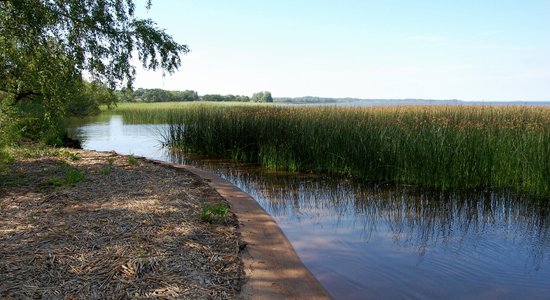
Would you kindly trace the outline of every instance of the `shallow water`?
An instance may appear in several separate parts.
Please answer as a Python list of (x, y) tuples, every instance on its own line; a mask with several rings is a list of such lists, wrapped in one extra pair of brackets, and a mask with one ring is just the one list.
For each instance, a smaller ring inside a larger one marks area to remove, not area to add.
[(481, 192), (464, 195), (420, 192), (401, 187), (374, 186), (310, 174), (291, 174), (266, 171), (246, 164), (236, 164), (221, 160), (207, 160), (170, 152), (161, 147), (159, 134), (167, 128), (162, 125), (125, 125), (121, 116), (111, 116), (100, 121), (90, 120), (71, 129), (71, 135), (83, 141), (83, 148), (104, 151), (114, 151), (168, 161), (191, 164), (216, 172), (253, 196), (268, 213), (274, 217), (295, 248), (300, 258), (335, 298), (355, 299), (441, 299), (548, 299), (550, 292), (550, 209), (547, 203), (515, 198), (511, 195)]

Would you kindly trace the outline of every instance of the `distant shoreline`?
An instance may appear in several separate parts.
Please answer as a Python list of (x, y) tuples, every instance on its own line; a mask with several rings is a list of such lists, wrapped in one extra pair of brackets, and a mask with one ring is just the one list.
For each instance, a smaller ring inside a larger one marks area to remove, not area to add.
[(378, 105), (486, 105), (505, 106), (510, 105), (533, 106), (550, 106), (550, 100), (538, 101), (486, 101), (476, 100), (472, 101), (466, 100), (458, 100), (454, 99), (448, 100), (422, 99), (372, 99), (350, 98), (332, 98), (310, 97), (299, 97), (295, 98), (279, 97), (274, 97), (274, 103), (303, 104), (336, 104), (361, 105), (373, 106)]

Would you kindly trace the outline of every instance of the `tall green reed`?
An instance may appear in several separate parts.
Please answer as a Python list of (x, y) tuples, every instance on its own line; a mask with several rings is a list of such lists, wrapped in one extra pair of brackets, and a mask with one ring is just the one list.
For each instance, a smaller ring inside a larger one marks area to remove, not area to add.
[(291, 107), (188, 104), (177, 108), (126, 108), (122, 110), (125, 119), (143, 122), (170, 123), (169, 129), (165, 136), (165, 142), (168, 146), (186, 151), (253, 162), (272, 169), (323, 172), (360, 178), (369, 181), (408, 184), (444, 190), (455, 189), (509, 189), (545, 197), (550, 197), (550, 108), (544, 107), (438, 106), (349, 108), (325, 107)]

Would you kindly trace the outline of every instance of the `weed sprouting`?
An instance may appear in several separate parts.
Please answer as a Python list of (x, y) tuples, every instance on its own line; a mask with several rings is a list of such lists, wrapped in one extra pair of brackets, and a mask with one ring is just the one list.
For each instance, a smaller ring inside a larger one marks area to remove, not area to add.
[(136, 157), (132, 154), (129, 154), (127, 160), (128, 160), (128, 164), (133, 165), (137, 165), (138, 163), (138, 161)]
[(72, 185), (73, 185), (81, 181), (85, 178), (85, 174), (83, 171), (76, 169), (71, 169), (73, 168), (67, 170), (66, 179), (67, 184)]
[(54, 177), (46, 179), (46, 184), (51, 185), (49, 186), (59, 187), (61, 186), (65, 183), (64, 180), (58, 177)]
[(79, 153), (73, 152), (68, 150), (64, 148), (63, 148), (58, 151), (59, 156), (68, 158), (74, 161), (78, 160), (81, 158)]
[(0, 148), (0, 173), (5, 164), (13, 163), (15, 160), (12, 154), (8, 150), (4, 148)]
[(108, 158), (107, 161), (107, 165), (104, 165), (100, 171), (102, 175), (108, 175), (112, 172), (114, 160), (114, 158)]
[(112, 171), (112, 167), (108, 165), (106, 165), (102, 167), (100, 173), (103, 175), (109, 175)]
[(52, 186), (56, 187), (60, 187), (67, 184), (70, 185), (75, 185), (75, 184), (84, 180), (85, 176), (85, 172), (77, 169), (72, 168), (68, 168), (66, 172), (65, 178), (58, 177), (54, 177), (48, 178), (45, 181), (46, 184)]
[(201, 201), (201, 220), (204, 222), (212, 223), (215, 219), (220, 219), (224, 220), (229, 210), (229, 206), (225, 203), (224, 202), (220, 202), (212, 204)]

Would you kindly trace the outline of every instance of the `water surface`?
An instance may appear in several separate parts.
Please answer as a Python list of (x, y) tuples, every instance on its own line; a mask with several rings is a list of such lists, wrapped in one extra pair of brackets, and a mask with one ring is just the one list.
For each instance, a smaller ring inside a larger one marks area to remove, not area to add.
[(121, 116), (104, 117), (99, 120), (90, 120), (71, 129), (71, 134), (82, 140), (84, 148), (138, 155), (167, 161), (191, 164), (216, 172), (254, 197), (267, 212), (275, 218), (305, 264), (336, 299), (441, 299), (547, 299), (550, 294), (550, 252), (549, 205), (545, 202), (519, 198), (507, 193), (475, 192), (464, 194), (419, 192), (406, 187), (366, 185), (343, 179), (337, 179), (311, 174), (281, 173), (262, 170), (253, 165), (237, 164), (221, 160), (208, 160), (171, 152), (161, 147), (159, 134), (166, 130), (167, 125), (125, 125)]

